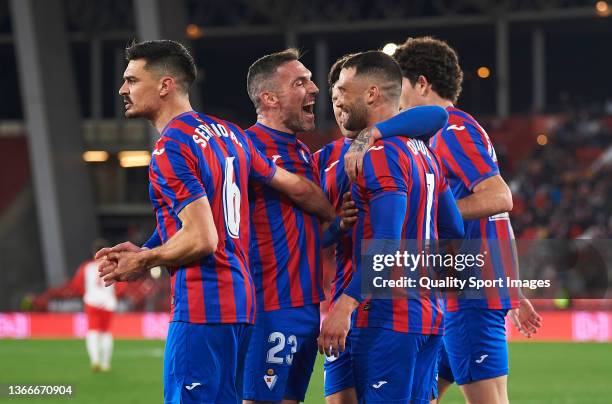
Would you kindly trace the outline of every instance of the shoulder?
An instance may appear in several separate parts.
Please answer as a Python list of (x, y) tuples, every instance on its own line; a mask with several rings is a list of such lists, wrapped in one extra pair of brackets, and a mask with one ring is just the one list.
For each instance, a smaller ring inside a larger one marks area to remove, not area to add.
[(312, 154), (308, 146), (303, 142), (298, 139), (297, 142), (297, 143), (301, 149), (302, 149), (307, 153), (310, 155), (311, 154)]
[(447, 125), (443, 129), (442, 134), (445, 135), (453, 134), (457, 136), (460, 136), (464, 134), (474, 133), (487, 134), (484, 129), (473, 116), (464, 111), (455, 108), (449, 110), (449, 119)]
[(332, 154), (334, 150), (339, 149), (341, 149), (344, 144), (344, 138), (340, 138), (325, 145), (315, 152), (314, 155), (320, 155), (321, 157)]
[(162, 144), (170, 142), (187, 143), (192, 137), (195, 132), (196, 127), (181, 121), (179, 122), (175, 122), (169, 127), (165, 130), (163, 134), (160, 138), (157, 143)]
[(376, 172), (389, 170), (393, 166), (402, 165), (407, 153), (404, 152), (401, 137), (394, 137), (394, 138), (378, 140), (367, 150), (364, 156), (364, 172), (367, 169)]
[(256, 125), (253, 125), (245, 130), (245, 136), (255, 145), (259, 148), (263, 147), (265, 144), (265, 138), (269, 136), (261, 128)]
[(313, 158), (319, 166), (324, 165), (329, 161), (334, 158), (335, 154), (339, 156), (344, 145), (344, 139), (342, 138), (335, 141), (329, 143), (324, 146), (318, 150), (313, 154)]
[(385, 156), (396, 156), (402, 154), (402, 150), (409, 138), (404, 137), (400, 136), (390, 137), (391, 138), (381, 139), (377, 140), (366, 152), (366, 155), (370, 155), (374, 158), (381, 158)]
[(190, 138), (186, 135), (181, 133), (174, 133), (170, 131), (166, 131), (157, 141), (154, 148), (152, 152), (151, 158), (152, 162), (159, 159), (161, 156), (168, 155), (167, 151), (171, 153), (176, 152), (181, 153), (183, 148), (187, 143)]
[(232, 134), (235, 136), (245, 136), (244, 130), (240, 126), (233, 122), (215, 116), (199, 113), (196, 119), (198, 124), (204, 126), (204, 130), (207, 130), (206, 126), (211, 126), (223, 136), (226, 135), (222, 132), (229, 132), (226, 134), (230, 135)]

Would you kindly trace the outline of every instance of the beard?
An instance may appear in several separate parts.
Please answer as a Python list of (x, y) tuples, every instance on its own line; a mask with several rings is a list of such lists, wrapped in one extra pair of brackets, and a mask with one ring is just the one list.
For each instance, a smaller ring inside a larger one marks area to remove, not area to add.
[(305, 120), (302, 115), (302, 109), (296, 111), (294, 110), (288, 112), (283, 121), (283, 125), (290, 130), (295, 133), (300, 132), (305, 132), (310, 131), (314, 129), (314, 124), (309, 121)]
[(133, 103), (129, 99), (125, 99), (129, 104), (128, 103), (129, 108), (126, 109), (124, 105), (124, 114), (125, 118), (138, 118), (142, 117), (142, 111), (139, 111)]
[(357, 132), (355, 131), (360, 131), (368, 126), (368, 112), (365, 103), (357, 101), (347, 109), (345, 113), (347, 117), (343, 124), (344, 128), (348, 131)]
[(136, 105), (131, 98), (125, 95), (123, 100), (129, 102), (129, 108), (124, 110), (124, 117), (129, 119), (134, 118), (138, 118), (151, 119), (155, 114), (156, 109), (158, 106), (154, 100), (148, 99), (142, 96), (138, 97), (139, 101)]
[(141, 105), (137, 109), (134, 104), (131, 104), (129, 109), (125, 110), (124, 113), (125, 118), (131, 119), (134, 118), (142, 118), (150, 120), (153, 115), (152, 108), (147, 105)]

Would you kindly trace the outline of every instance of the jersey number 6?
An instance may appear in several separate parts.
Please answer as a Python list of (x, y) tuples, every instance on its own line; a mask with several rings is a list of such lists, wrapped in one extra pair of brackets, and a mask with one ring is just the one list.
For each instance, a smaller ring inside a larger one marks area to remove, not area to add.
[(239, 239), (240, 225), (240, 211), (241, 195), (239, 187), (235, 184), (234, 169), (233, 162), (236, 157), (227, 157), (225, 161), (225, 176), (223, 184), (223, 200), (224, 216), (227, 230), (231, 238)]

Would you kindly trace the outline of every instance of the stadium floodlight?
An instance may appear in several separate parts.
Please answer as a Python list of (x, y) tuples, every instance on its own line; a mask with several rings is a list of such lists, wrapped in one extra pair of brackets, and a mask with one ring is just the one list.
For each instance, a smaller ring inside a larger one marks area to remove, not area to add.
[(104, 162), (108, 160), (109, 156), (108, 152), (104, 151), (85, 151), (82, 156), (83, 160), (90, 163), (95, 162)]
[(383, 47), (382, 51), (386, 54), (391, 56), (396, 52), (398, 45), (394, 43), (388, 43)]
[(191, 39), (197, 39), (202, 38), (204, 34), (202, 30), (198, 25), (194, 24), (189, 24), (186, 28), (186, 33), (188, 38)]
[(484, 79), (490, 77), (490, 70), (489, 68), (485, 66), (482, 66), (477, 69), (477, 74), (479, 78)]
[(148, 166), (151, 158), (150, 152), (146, 151), (123, 151), (118, 153), (118, 157), (119, 161), (121, 167), (125, 168), (138, 167), (143, 167)]
[(536, 142), (541, 146), (545, 146), (548, 142), (548, 138), (546, 134), (539, 134), (536, 139)]
[(596, 12), (599, 16), (604, 17), (610, 16), (612, 13), (612, 11), (606, 1), (600, 0), (602, 1), (599, 1), (595, 4)]

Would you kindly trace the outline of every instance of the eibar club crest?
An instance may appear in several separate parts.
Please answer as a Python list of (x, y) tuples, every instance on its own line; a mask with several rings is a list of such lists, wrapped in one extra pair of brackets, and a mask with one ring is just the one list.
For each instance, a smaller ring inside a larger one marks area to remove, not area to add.
[(263, 376), (265, 382), (270, 391), (271, 390), (272, 390), (277, 382), (278, 376), (274, 374), (274, 372), (272, 369), (268, 369), (268, 374)]

